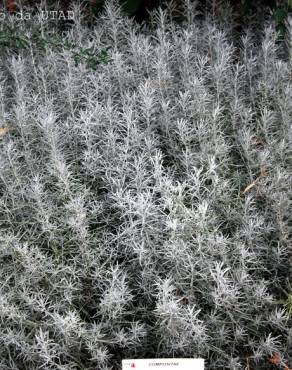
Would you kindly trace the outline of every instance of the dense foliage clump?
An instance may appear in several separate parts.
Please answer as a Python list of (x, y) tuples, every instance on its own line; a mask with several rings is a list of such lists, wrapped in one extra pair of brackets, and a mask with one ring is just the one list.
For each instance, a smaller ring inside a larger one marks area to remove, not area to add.
[[(0, 370), (51, 369), (121, 369), (121, 359), (140, 357), (204, 357), (207, 369), (262, 369), (292, 367), (291, 197), (292, 135), (291, 127), (292, 105), (291, 72), (292, 50), (288, 31), (285, 45), (279, 43), (272, 23), (257, 31), (246, 30), (239, 39), (234, 39), (232, 17), (223, 11), (215, 17), (197, 17), (192, 3), (187, 0), (182, 19), (179, 25), (172, 20), (171, 13), (159, 11), (152, 15), (148, 25), (139, 25), (122, 15), (116, 5), (109, 3), (92, 30), (84, 25), (76, 10), (75, 24), (58, 45), (48, 42), (40, 49), (32, 36), (38, 26), (43, 40), (55, 33), (47, 22), (14, 24), (11, 19), (8, 27), (21, 27), (18, 37), (26, 39), (25, 47), (1, 49), (0, 112), (0, 265), (1, 286), (0, 305)], [(106, 49), (107, 57), (91, 66), (85, 57), (75, 58), (85, 50), (90, 50), (90, 58)]]

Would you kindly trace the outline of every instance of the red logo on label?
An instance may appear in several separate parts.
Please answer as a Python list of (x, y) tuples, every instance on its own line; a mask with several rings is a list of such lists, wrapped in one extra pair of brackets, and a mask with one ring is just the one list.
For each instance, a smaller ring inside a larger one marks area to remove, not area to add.
[(135, 366), (136, 368), (135, 363), (131, 363), (131, 368), (135, 368)]

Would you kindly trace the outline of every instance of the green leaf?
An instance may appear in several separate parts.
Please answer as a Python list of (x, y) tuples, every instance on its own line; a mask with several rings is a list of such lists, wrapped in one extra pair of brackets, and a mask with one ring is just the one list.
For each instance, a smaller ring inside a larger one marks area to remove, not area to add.
[(287, 9), (283, 8), (277, 8), (273, 13), (273, 18), (277, 24), (278, 24), (282, 23), (285, 19), (287, 17), (288, 13)]
[(131, 14), (129, 15), (133, 14), (137, 11), (143, 0), (128, 0), (124, 2), (122, 1), (121, 1), (123, 9), (126, 13)]

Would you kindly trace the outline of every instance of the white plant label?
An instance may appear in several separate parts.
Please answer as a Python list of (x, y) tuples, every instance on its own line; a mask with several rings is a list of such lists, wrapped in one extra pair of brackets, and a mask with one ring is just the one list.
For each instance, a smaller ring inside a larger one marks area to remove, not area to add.
[(171, 359), (136, 359), (130, 360), (132, 359), (124, 360), (122, 362), (122, 370), (162, 370), (166, 369), (173, 370), (204, 370), (204, 359), (176, 359), (178, 358)]

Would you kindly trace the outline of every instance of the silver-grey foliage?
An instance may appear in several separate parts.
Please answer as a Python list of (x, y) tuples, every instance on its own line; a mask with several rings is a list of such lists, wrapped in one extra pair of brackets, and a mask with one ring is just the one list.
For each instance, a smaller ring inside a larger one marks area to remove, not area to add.
[[(291, 45), (288, 32), (286, 54), (271, 24), (255, 35), (248, 30), (234, 43), (233, 24), (195, 16), (187, 0), (184, 20), (177, 24), (167, 12), (157, 11), (146, 27), (138, 27), (134, 21), (122, 16), (115, 5), (109, 3), (92, 30), (78, 20), (64, 38), (80, 47), (108, 48), (112, 61), (98, 64), (95, 70), (75, 61), (70, 50), (48, 47), (40, 54), (32, 47), (17, 54), (7, 51), (1, 64), (0, 112), (1, 132), (0, 188), (1, 196), (0, 272), (1, 280), (0, 311), (0, 370), (23, 369), (120, 369), (121, 359), (129, 357), (205, 357), (208, 369), (269, 369), (269, 356), (276, 355), (292, 367), (291, 293), (291, 198), (292, 132)], [(30, 34), (29, 22), (22, 22), (23, 34)], [(49, 25), (42, 21), (39, 25), (47, 33)]]

